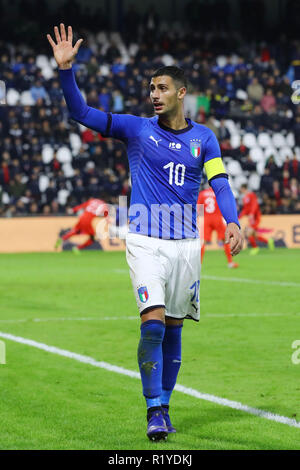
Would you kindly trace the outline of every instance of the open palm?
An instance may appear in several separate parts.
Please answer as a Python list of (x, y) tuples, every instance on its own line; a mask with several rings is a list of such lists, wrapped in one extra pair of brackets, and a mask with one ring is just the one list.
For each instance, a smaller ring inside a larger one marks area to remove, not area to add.
[(47, 34), (47, 38), (53, 50), (54, 57), (57, 63), (59, 68), (70, 68), (75, 57), (83, 40), (84, 39), (79, 39), (74, 46), (72, 45), (73, 39), (72, 27), (68, 25), (68, 34), (66, 35), (65, 25), (62, 22), (60, 25), (60, 33), (57, 26), (54, 27), (54, 32), (57, 43), (55, 43), (50, 34)]

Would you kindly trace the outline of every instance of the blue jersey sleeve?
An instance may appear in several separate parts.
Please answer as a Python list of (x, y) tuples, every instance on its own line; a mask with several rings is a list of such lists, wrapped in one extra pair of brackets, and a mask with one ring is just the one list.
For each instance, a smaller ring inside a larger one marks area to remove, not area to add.
[(142, 129), (145, 119), (136, 116), (128, 115), (122, 115), (107, 113), (91, 107), (87, 105), (77, 85), (73, 69), (59, 70), (60, 79), (62, 88), (66, 102), (71, 118), (84, 125), (106, 136), (110, 136), (123, 140), (130, 138), (137, 137)]
[(71, 118), (87, 127), (97, 131), (104, 135), (107, 133), (108, 119), (108, 114), (87, 105), (77, 85), (73, 69), (69, 69), (67, 70), (59, 70), (60, 80), (64, 96)]
[(210, 181), (210, 184), (215, 193), (217, 202), (223, 216), (227, 224), (234, 222), (240, 227), (238, 219), (237, 208), (235, 199), (230, 186), (227, 178), (221, 176)]
[(127, 114), (110, 114), (109, 112), (108, 117), (109, 123), (108, 121), (107, 135), (118, 139), (125, 140), (132, 138), (138, 137), (141, 132), (144, 125), (147, 119), (136, 116)]
[(208, 138), (206, 142), (204, 159), (204, 163), (212, 159), (221, 157), (221, 152), (219, 144), (215, 134), (211, 131), (210, 130)]

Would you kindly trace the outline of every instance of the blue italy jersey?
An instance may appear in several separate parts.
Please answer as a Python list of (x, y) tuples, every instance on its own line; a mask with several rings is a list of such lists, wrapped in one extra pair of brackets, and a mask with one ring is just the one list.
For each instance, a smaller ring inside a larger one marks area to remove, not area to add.
[(128, 231), (156, 237), (170, 239), (193, 238), (198, 236), (196, 221), (196, 207), (203, 167), (205, 163), (212, 159), (220, 158), (220, 147), (214, 134), (209, 128), (187, 119), (188, 126), (181, 130), (173, 130), (159, 123), (157, 116), (150, 118), (145, 118), (129, 115), (108, 114), (107, 135), (121, 140), (126, 143), (131, 175), (132, 189), (129, 216), (130, 222)]
[(227, 176), (220, 155), (220, 150), (216, 137), (210, 129), (187, 119), (187, 128), (180, 130), (174, 130), (159, 124), (158, 117), (145, 118), (129, 115), (107, 114), (86, 104), (77, 86), (73, 69), (59, 70), (64, 96), (72, 119), (107, 136), (115, 137), (125, 142), (129, 160), (132, 184), (132, 191), (129, 215), (130, 222), (129, 231), (155, 237), (170, 239), (193, 238), (198, 236), (196, 224), (196, 205), (203, 167), (204, 167), (209, 181), (216, 195), (218, 204), (227, 223), (235, 222), (239, 226), (235, 200), (227, 180)]

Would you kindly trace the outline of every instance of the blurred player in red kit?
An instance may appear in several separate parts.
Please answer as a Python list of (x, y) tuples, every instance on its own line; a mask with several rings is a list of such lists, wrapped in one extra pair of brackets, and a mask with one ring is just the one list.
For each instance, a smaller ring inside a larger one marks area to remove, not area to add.
[(225, 236), (225, 232), (226, 226), (223, 219), (222, 215), (217, 203), (215, 194), (212, 188), (207, 188), (209, 189), (205, 189), (199, 193), (197, 204), (204, 204), (204, 242), (201, 249), (201, 262), (202, 264), (205, 250), (205, 243), (211, 242), (212, 231), (217, 231), (218, 241), (219, 243), (223, 243), (224, 251), (228, 261), (228, 268), (237, 268), (239, 265), (233, 261), (232, 256), (230, 252), (230, 244), (224, 244)]
[(84, 212), (80, 215), (79, 220), (75, 226), (65, 234), (57, 240), (55, 247), (56, 250), (61, 246), (63, 242), (75, 235), (88, 235), (88, 239), (83, 243), (74, 247), (73, 251), (81, 250), (89, 246), (94, 243), (95, 239), (95, 230), (92, 224), (93, 219), (96, 217), (103, 217), (107, 216), (108, 212), (108, 206), (103, 200), (99, 199), (93, 199), (93, 198), (81, 204), (76, 206), (72, 210), (74, 214), (84, 209)]
[(271, 238), (268, 239), (260, 235), (259, 234), (259, 226), (261, 218), (261, 213), (257, 197), (254, 192), (250, 192), (246, 184), (244, 184), (240, 187), (240, 191), (243, 196), (243, 206), (238, 218), (241, 218), (247, 215), (249, 222), (249, 227), (246, 228), (245, 233), (246, 237), (247, 237), (252, 248), (250, 252), (251, 255), (256, 255), (259, 250), (257, 243), (259, 241), (267, 244), (270, 250), (274, 250), (274, 240)]

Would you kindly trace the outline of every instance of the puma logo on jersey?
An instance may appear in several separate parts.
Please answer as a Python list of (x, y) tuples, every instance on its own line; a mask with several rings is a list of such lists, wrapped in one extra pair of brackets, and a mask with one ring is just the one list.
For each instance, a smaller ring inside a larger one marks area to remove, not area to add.
[(156, 140), (152, 135), (149, 137), (149, 138), (154, 141), (157, 147), (158, 147), (158, 145), (159, 141), (163, 140), (161, 139)]

